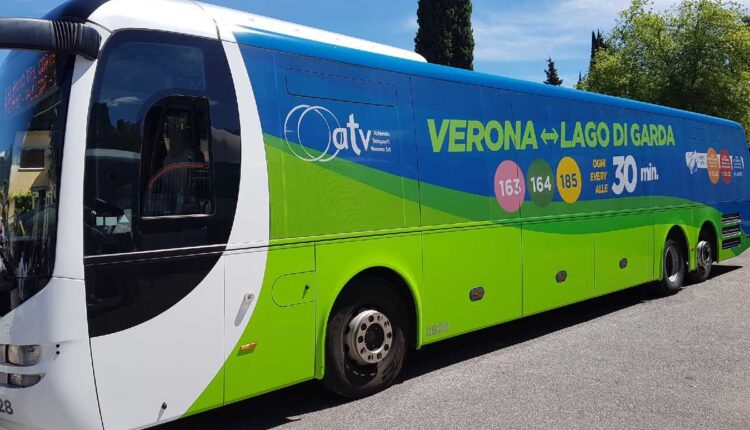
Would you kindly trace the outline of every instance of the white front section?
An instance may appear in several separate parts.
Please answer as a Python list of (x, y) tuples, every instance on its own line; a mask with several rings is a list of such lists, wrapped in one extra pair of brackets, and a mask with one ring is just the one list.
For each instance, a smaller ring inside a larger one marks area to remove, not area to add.
[[(65, 142), (63, 150), (63, 163), (58, 211), (58, 236), (55, 263), (54, 277), (84, 280), (83, 251), (83, 199), (86, 141), (89, 106), (98, 62), (90, 62), (79, 57), (76, 62), (69, 103)], [(104, 41), (110, 35), (106, 32), (99, 31)]]
[[(0, 372), (45, 374), (39, 385), (24, 389), (0, 388), (0, 400), (12, 402), (14, 415), (0, 414), (0, 428), (75, 430), (145, 428), (182, 417), (217, 376), (223, 381), (222, 369), (252, 317), (256, 301), (246, 299), (250, 296), (259, 297), (265, 271), (270, 230), (269, 192), (265, 150), (259, 115), (249, 77), (238, 46), (229, 35), (223, 43), (236, 89), (242, 128), (242, 171), (237, 212), (227, 251), (208, 275), (190, 294), (166, 312), (140, 325), (124, 331), (89, 339), (83, 257), (83, 197), (88, 115), (97, 63), (78, 59), (76, 64), (66, 131), (59, 212), (57, 254), (53, 280), (47, 288), (0, 320), (0, 343), (43, 345), (43, 359), (37, 366), (20, 369), (0, 364)], [(197, 3), (181, 0), (111, 0), (95, 11), (89, 19), (100, 28), (104, 47), (111, 32), (124, 29), (156, 30), (216, 39), (219, 35), (214, 21)]]
[(48, 286), (35, 296), (0, 320), (0, 344), (31, 345), (42, 345), (42, 358), (38, 365), (23, 368), (0, 364), (0, 373), (43, 374), (42, 380), (36, 385), (24, 389), (0, 386), (0, 399), (12, 405), (13, 414), (0, 413), (0, 428), (14, 429), (19, 428), (70, 430), (102, 429), (97, 400), (89, 344), (85, 302), (85, 288), (82, 281), (53, 278)]
[(12, 403), (13, 414), (0, 414), (0, 428), (22, 428), (87, 430), (102, 428), (92, 364), (88, 330), (82, 255), (83, 166), (88, 109), (96, 64), (78, 57), (76, 61), (71, 89), (65, 138), (63, 171), (58, 212), (58, 236), (54, 276), (46, 288), (19, 307), (0, 319), (0, 344), (29, 345), (42, 345), (42, 360), (37, 366), (21, 368), (0, 364), (0, 373), (44, 374), (41, 381), (33, 387), (21, 389), (0, 386), (0, 399)]
[[(239, 249), (248, 249), (252, 252), (242, 251), (227, 257), (227, 266), (232, 269), (227, 274), (226, 290), (225, 335), (225, 359), (228, 359), (245, 329), (256, 306), (264, 278), (267, 256), (267, 248), (270, 237), (270, 199), (265, 148), (258, 109), (249, 76), (238, 45), (232, 42), (223, 42), (238, 97), (238, 106), (241, 120), (243, 149), (242, 154), (242, 173), (237, 211), (232, 233), (229, 242), (228, 251)], [(246, 299), (251, 293), (256, 299), (248, 303)]]
[[(269, 196), (265, 152), (258, 113), (247, 71), (236, 43), (224, 42), (237, 94), (242, 128), (242, 171), (237, 212), (227, 251), (235, 255), (222, 257), (212, 271), (194, 291), (166, 312), (147, 322), (128, 330), (92, 339), (91, 346), (103, 422), (106, 429), (126, 429), (147, 427), (179, 418), (185, 414), (218, 374), (223, 381), (222, 368), (248, 323), (255, 308), (255, 301), (245, 299), (250, 295), (259, 297), (265, 268), (269, 235)], [(231, 260), (231, 274), (225, 272)], [(228, 275), (235, 282), (225, 282)]]
[(110, 0), (99, 8), (91, 15), (90, 20), (113, 32), (122, 29), (140, 29), (164, 31), (208, 38), (217, 38), (216, 26), (213, 20), (204, 13), (203, 9), (193, 2), (184, 0)]
[[(224, 263), (222, 258), (207, 277), (191, 294), (165, 313), (141, 325), (125, 331), (91, 339), (91, 345), (103, 422), (106, 429), (131, 429), (164, 422), (181, 417), (201, 394), (223, 364), (223, 328), (222, 317), (224, 309), (223, 291), (224, 281)], [(167, 408), (161, 409), (166, 402)]]

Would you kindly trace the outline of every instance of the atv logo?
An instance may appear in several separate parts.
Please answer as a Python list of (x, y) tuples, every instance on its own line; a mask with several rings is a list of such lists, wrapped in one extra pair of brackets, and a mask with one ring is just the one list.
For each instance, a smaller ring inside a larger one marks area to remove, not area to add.
[[(300, 105), (291, 110), (287, 115), (284, 126), (285, 139), (291, 152), (300, 159), (309, 162), (328, 162), (333, 160), (343, 151), (351, 151), (358, 157), (367, 152), (391, 152), (391, 147), (390, 133), (376, 130), (364, 130), (357, 121), (354, 113), (350, 114), (347, 121), (343, 127), (339, 120), (329, 109), (320, 106)], [(320, 132), (313, 136), (303, 137), (305, 127), (315, 127), (316, 123), (325, 128), (322, 138)]]

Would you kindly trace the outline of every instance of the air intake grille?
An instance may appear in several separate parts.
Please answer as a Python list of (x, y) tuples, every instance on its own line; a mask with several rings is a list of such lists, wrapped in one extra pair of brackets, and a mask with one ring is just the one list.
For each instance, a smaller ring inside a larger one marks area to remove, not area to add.
[(737, 212), (732, 214), (727, 214), (722, 216), (722, 249), (726, 250), (736, 248), (742, 245), (741, 215)]

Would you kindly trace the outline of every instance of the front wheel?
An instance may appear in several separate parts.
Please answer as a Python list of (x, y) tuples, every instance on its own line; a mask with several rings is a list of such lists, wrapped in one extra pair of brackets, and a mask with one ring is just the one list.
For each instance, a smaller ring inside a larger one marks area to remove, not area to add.
[(663, 258), (663, 275), (660, 287), (661, 292), (668, 295), (676, 293), (683, 289), (686, 271), (686, 258), (683, 250), (679, 243), (672, 239), (668, 239), (665, 244)]
[(403, 303), (392, 287), (383, 279), (373, 277), (361, 280), (351, 287), (340, 300), (333, 312), (328, 324), (326, 342), (326, 371), (323, 383), (327, 388), (345, 397), (355, 399), (369, 396), (385, 389), (392, 385), (402, 368), (408, 343), (406, 339), (406, 325), (408, 321)]

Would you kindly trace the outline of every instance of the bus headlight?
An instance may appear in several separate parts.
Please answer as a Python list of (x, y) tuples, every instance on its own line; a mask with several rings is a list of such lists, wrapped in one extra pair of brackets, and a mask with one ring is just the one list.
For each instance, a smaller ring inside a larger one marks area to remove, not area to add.
[(41, 347), (38, 345), (25, 346), (11, 345), (7, 345), (7, 362), (14, 365), (21, 366), (31, 366), (35, 365), (39, 362), (41, 355)]
[(8, 374), (8, 385), (13, 387), (24, 388), (30, 387), (40, 382), (42, 375), (34, 375), (12, 374)]

